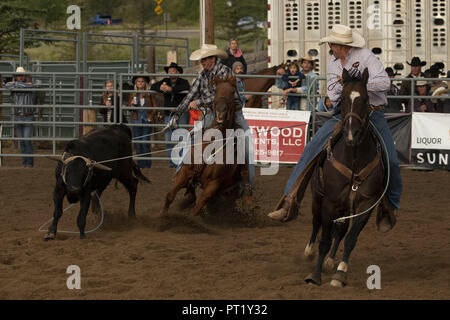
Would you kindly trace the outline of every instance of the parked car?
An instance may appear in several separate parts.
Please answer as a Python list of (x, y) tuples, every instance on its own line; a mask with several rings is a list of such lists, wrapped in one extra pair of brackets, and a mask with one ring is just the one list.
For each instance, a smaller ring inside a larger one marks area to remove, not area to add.
[(122, 19), (111, 19), (113, 18), (109, 15), (103, 15), (99, 14), (95, 17), (89, 18), (90, 24), (95, 25), (103, 25), (120, 24), (122, 23)]
[(236, 26), (244, 30), (250, 30), (254, 28), (256, 26), (254, 18), (250, 16), (248, 16), (240, 19), (236, 24)]

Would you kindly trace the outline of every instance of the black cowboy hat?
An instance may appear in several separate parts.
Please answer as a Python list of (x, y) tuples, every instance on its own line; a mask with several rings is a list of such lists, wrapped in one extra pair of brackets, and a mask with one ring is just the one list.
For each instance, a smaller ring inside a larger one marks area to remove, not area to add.
[(135, 75), (134, 77), (133, 75), (132, 81), (133, 87), (135, 84), (135, 80), (138, 78), (144, 78), (144, 80), (148, 83), (150, 83), (150, 78), (149, 76), (141, 75)]
[(407, 61), (406, 63), (411, 66), (415, 67), (416, 66), (424, 66), (428, 63), (424, 61), (421, 61), (419, 57), (413, 57), (411, 61), (411, 63), (410, 63)]
[(435, 62), (430, 68), (433, 74), (433, 77), (439, 77), (439, 75), (444, 75), (445, 77), (446, 73), (442, 70), (446, 67), (445, 66), (442, 62)]
[(168, 66), (164, 67), (165, 72), (168, 73), (168, 71), (170, 68), (174, 68), (178, 70), (179, 73), (183, 73), (183, 68), (178, 65), (177, 63), (173, 62)]
[(390, 67), (387, 67), (385, 70), (389, 77), (390, 76), (394, 76), (398, 75), (398, 72), (397, 71), (393, 72), (395, 71)]

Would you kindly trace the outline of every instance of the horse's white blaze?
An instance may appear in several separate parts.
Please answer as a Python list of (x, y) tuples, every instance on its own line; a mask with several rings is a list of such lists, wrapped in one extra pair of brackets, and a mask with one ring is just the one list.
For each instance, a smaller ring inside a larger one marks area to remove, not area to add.
[[(350, 95), (351, 103), (351, 112), (353, 111), (353, 107), (354, 101), (356, 98), (360, 97), (360, 93), (356, 91), (352, 91)], [(353, 140), (353, 137), (350, 129), (348, 140), (351, 141)], [(350, 117), (349, 122), (349, 128), (351, 128), (352, 122), (352, 117)]]
[(350, 98), (352, 102), (352, 106), (353, 106), (354, 100), (359, 97), (360, 97), (360, 93), (356, 91), (352, 91), (350, 95)]
[(342, 261), (342, 263), (341, 261), (337, 269), (337, 270), (345, 272), (347, 272), (348, 268), (346, 263)]

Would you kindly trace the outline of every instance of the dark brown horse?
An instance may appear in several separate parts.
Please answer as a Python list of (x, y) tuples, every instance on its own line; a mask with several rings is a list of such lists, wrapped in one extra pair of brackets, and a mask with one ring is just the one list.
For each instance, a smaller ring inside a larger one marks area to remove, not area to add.
[[(334, 257), (341, 241), (345, 235), (343, 257), (331, 282), (331, 286), (344, 287), (347, 281), (347, 273), (349, 256), (356, 244), (358, 236), (366, 224), (376, 203), (380, 200), (383, 194), (384, 168), (381, 149), (378, 141), (369, 125), (369, 112), (368, 95), (366, 87), (369, 75), (368, 70), (364, 70), (361, 79), (352, 79), (345, 68), (342, 76), (344, 85), (341, 96), (342, 122), (342, 136), (334, 145), (330, 139), (326, 154), (314, 170), (311, 183), (313, 198), (312, 210), (313, 216), (313, 228), (310, 240), (305, 250), (305, 255), (311, 257), (315, 240), (320, 228), (322, 229), (317, 263), (313, 273), (306, 277), (305, 282), (320, 285), (323, 263), (332, 243), (332, 237), (334, 232), (334, 244), (331, 252), (325, 263), (325, 267), (334, 268)], [(353, 215), (350, 232), (346, 235), (349, 227), (349, 219), (338, 222), (334, 220)], [(377, 210), (384, 212), (387, 210), (383, 199)]]
[[(241, 180), (248, 181), (248, 168), (246, 164), (238, 164), (235, 153), (233, 164), (223, 164), (215, 163), (206, 165), (203, 161), (199, 164), (195, 164), (194, 158), (195, 152), (193, 146), (190, 151), (191, 160), (190, 164), (185, 163), (176, 176), (171, 190), (167, 193), (164, 206), (161, 211), (162, 214), (167, 213), (169, 207), (174, 200), (178, 191), (183, 188), (187, 189), (186, 193), (188, 201), (192, 203), (196, 201), (195, 189), (197, 184), (204, 188), (200, 198), (192, 209), (190, 213), (194, 215), (198, 214), (208, 201), (210, 199), (220, 191), (236, 186)], [(236, 90), (236, 80), (234, 77), (224, 80), (218, 78), (214, 79), (212, 85), (216, 85), (216, 92), (213, 105), (213, 110), (215, 118), (212, 127), (221, 131), (223, 137), (226, 137), (226, 129), (234, 129), (235, 125), (235, 115), (236, 107), (234, 98)], [(227, 143), (224, 148), (223, 155), (225, 155), (227, 148), (234, 148), (234, 143)], [(208, 147), (209, 143), (202, 143), (202, 156), (204, 150)]]
[[(267, 92), (275, 83), (275, 79), (271, 78), (244, 78), (244, 85), (245, 91), (252, 92)], [(258, 75), (276, 75), (276, 71), (280, 68), (285, 68), (287, 64), (283, 63), (282, 64), (268, 68), (264, 69), (256, 74)], [(261, 95), (253, 95), (246, 104), (246, 107), (261, 107), (262, 105), (261, 101), (262, 97)]]

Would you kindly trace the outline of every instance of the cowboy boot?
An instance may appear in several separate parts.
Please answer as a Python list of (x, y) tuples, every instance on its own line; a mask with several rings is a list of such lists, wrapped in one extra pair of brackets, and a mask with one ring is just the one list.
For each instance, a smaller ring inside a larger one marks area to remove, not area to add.
[(394, 227), (396, 223), (397, 209), (393, 206), (390, 203), (385, 197), (380, 205), (379, 204), (376, 224), (377, 222), (377, 228), (380, 232), (385, 233), (389, 231)]
[(298, 215), (298, 208), (296, 204), (297, 202), (290, 195), (286, 195), (283, 199), (281, 206), (277, 206), (281, 208), (279, 209), (269, 213), (268, 216), (269, 217), (275, 220), (282, 221), (286, 221), (290, 220), (294, 218), (294, 216)]

